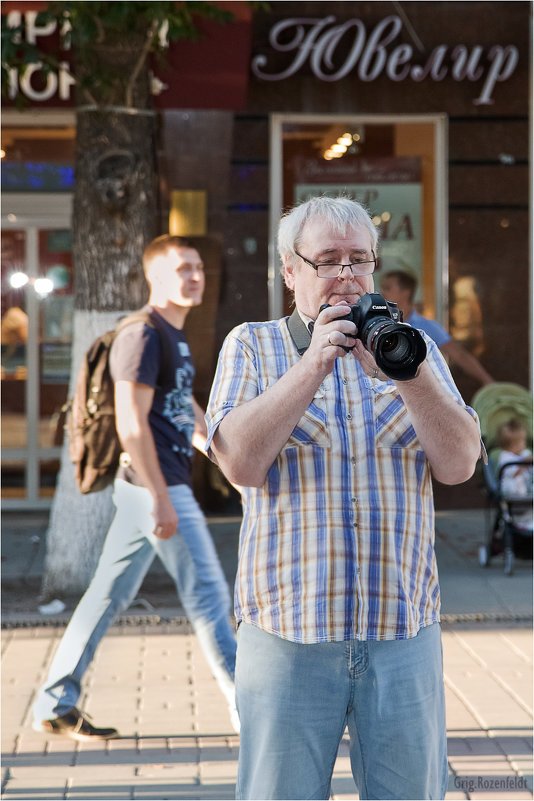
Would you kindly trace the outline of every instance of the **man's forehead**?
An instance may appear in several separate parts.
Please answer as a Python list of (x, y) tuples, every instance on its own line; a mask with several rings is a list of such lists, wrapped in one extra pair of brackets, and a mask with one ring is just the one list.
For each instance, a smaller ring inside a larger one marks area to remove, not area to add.
[(202, 261), (199, 252), (195, 248), (184, 246), (175, 246), (168, 250), (168, 254), (177, 262), (195, 262)]

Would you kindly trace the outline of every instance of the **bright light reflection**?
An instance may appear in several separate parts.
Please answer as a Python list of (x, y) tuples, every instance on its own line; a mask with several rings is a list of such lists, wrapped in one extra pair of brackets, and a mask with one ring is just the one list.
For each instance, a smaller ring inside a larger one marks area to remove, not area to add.
[(52, 280), (43, 276), (42, 278), (36, 278), (33, 285), (35, 290), (37, 294), (43, 297), (51, 293), (54, 288), (54, 284)]
[(19, 271), (12, 274), (9, 279), (9, 283), (13, 289), (17, 289), (21, 288), (27, 284), (29, 280), (28, 276), (23, 272)]

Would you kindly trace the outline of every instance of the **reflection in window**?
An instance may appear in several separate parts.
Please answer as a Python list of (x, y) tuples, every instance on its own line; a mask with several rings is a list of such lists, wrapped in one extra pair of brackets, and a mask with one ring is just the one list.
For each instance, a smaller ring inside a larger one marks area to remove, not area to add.
[(464, 276), (457, 279), (453, 285), (453, 301), (451, 311), (451, 333), (454, 339), (460, 342), (468, 350), (479, 358), (484, 351), (484, 340), (481, 307), (476, 290), (475, 279), (470, 276)]

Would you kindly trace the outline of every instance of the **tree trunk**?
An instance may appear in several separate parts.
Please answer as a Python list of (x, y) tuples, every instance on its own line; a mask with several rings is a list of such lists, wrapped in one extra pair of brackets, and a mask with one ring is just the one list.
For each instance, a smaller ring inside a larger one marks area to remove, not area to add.
[[(95, 337), (113, 326), (118, 316), (143, 305), (148, 295), (142, 267), (142, 254), (145, 247), (158, 232), (157, 176), (155, 150), (155, 118), (151, 111), (80, 108), (77, 115), (77, 139), (73, 217), (75, 281), (75, 311), (71, 384), (71, 394), (83, 354)], [(77, 491), (66, 443), (62, 453), (61, 466), (51, 512), (42, 591), (43, 600), (84, 592), (91, 579), (114, 511), (110, 489), (84, 497)]]
[(152, 111), (121, 112), (106, 110), (78, 111), (74, 209), (74, 254), (76, 282), (75, 308), (86, 310), (120, 310), (139, 307), (147, 300), (147, 288), (142, 269), (142, 255), (144, 248), (157, 233), (157, 203), (155, 137), (155, 117)]

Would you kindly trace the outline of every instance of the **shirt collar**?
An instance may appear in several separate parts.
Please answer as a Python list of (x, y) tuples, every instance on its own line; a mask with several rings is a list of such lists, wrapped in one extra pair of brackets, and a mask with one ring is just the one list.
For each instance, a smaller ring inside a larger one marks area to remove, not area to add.
[(310, 332), (310, 334), (313, 332), (314, 320), (313, 320), (307, 316), (298, 309), (297, 310), (299, 316), (307, 328)]

